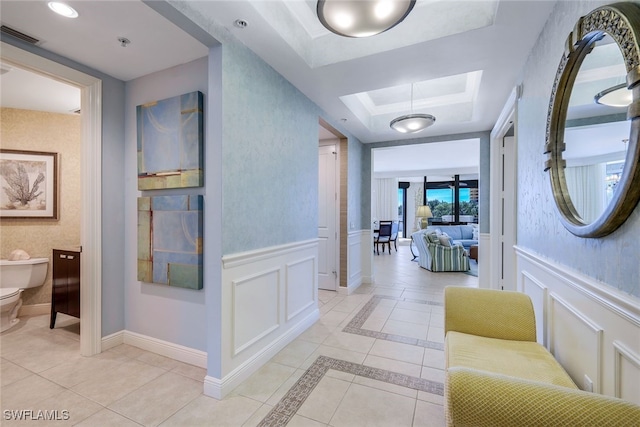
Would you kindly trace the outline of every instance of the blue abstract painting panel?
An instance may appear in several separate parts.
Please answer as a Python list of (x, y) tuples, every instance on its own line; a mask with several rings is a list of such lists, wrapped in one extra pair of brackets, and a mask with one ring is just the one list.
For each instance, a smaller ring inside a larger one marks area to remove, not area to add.
[(203, 94), (198, 91), (137, 106), (138, 190), (145, 190), (171, 188), (199, 187), (203, 185), (204, 178), (203, 171)]
[(197, 195), (190, 196), (166, 196), (142, 197), (138, 199), (138, 280), (148, 282), (193, 289), (203, 289), (203, 258), (202, 254), (203, 240), (203, 196)]

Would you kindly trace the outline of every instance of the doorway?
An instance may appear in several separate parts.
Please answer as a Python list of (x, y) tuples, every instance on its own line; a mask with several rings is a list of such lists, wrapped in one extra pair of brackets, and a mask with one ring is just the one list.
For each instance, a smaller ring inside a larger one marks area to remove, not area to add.
[(517, 116), (518, 100), (523, 89), (519, 86), (513, 89), (491, 133), (490, 160), (490, 200), (490, 207), (491, 211), (490, 220), (489, 257), (481, 257), (481, 269), (484, 258), (491, 260), (483, 265), (490, 271), (489, 275), (480, 275), (479, 287), (486, 288), (516, 290), (516, 259), (514, 247), (517, 243), (517, 224), (516, 220), (517, 202)]
[(81, 263), (81, 286), (80, 351), (82, 356), (90, 356), (101, 352), (101, 344), (102, 332), (101, 328), (102, 248), (101, 214), (102, 210), (101, 176), (102, 154), (102, 83), (99, 79), (9, 44), (2, 41), (1, 59), (5, 63), (73, 85), (81, 89), (81, 125), (82, 129), (81, 180), (81, 208), (80, 235), (82, 252)]

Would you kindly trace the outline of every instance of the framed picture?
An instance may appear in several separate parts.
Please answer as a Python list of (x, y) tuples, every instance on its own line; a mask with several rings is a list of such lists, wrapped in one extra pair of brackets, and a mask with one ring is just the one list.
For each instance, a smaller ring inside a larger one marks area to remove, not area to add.
[(147, 190), (174, 188), (201, 187), (204, 183), (203, 164), (203, 94), (197, 91), (137, 106), (138, 189), (142, 191)]
[(138, 280), (143, 282), (161, 284), (169, 286), (199, 290), (203, 288), (203, 195), (177, 195), (175, 196), (164, 196), (142, 197), (138, 198)]
[(57, 153), (14, 150), (1, 149), (0, 154), (0, 218), (46, 218), (57, 219), (58, 215), (57, 172)]

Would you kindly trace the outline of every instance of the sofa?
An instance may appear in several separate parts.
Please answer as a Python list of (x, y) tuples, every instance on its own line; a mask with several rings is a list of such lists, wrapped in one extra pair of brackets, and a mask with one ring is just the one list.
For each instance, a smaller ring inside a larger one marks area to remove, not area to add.
[(461, 243), (453, 243), (450, 237), (444, 238), (443, 234), (438, 234), (434, 231), (429, 231), (428, 228), (412, 234), (412, 240), (419, 253), (418, 263), (422, 267), (430, 271), (437, 272), (465, 272), (470, 270), (470, 265), (467, 252)]
[(536, 342), (535, 316), (530, 298), (525, 294), (516, 292), (457, 287), (446, 287), (445, 292), (445, 417), (448, 426), (640, 426), (640, 406), (617, 398), (579, 390), (564, 369), (544, 347)]
[(478, 245), (478, 227), (477, 223), (472, 225), (432, 225), (427, 227), (424, 231), (434, 231), (447, 234), (452, 238), (454, 243), (460, 243), (468, 251), (471, 245)]

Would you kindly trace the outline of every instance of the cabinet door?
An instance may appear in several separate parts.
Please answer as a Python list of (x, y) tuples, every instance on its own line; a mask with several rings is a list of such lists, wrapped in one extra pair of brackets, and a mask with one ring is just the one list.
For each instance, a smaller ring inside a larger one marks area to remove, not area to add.
[(52, 299), (53, 309), (57, 312), (66, 313), (68, 308), (68, 264), (66, 258), (66, 254), (62, 251), (54, 250), (53, 259), (53, 271), (52, 294)]
[(76, 317), (80, 317), (80, 253), (67, 253), (67, 289), (68, 297), (67, 314)]

